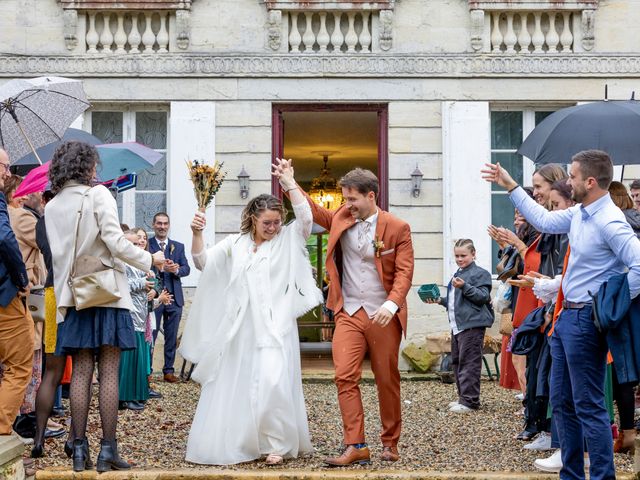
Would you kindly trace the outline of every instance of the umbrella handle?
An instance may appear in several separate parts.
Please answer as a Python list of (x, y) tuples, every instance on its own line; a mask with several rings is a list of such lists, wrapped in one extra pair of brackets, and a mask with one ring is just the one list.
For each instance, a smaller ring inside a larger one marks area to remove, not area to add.
[(15, 121), (15, 122), (25, 139), (32, 151), (34, 155), (38, 161), (41, 166), (42, 162), (37, 152), (32, 143), (26, 134), (16, 116), (12, 115)]

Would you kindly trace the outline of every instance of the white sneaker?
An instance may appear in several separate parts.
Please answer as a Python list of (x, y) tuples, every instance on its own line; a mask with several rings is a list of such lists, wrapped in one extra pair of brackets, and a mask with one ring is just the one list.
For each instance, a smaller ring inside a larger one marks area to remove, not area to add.
[(449, 409), (457, 405), (459, 405), (459, 403), (456, 399), (456, 401), (453, 401), (448, 404), (448, 407)]
[(468, 413), (473, 411), (472, 409), (462, 404), (458, 403), (450, 408), (449, 411), (455, 413)]
[(551, 456), (547, 458), (541, 459), (536, 459), (533, 466), (542, 471), (552, 473), (559, 473), (562, 469), (563, 465), (561, 455), (561, 450), (557, 449)]
[(525, 397), (523, 393), (519, 393), (514, 396), (516, 400), (521, 401), (523, 401)]
[(542, 451), (551, 450), (551, 435), (546, 432), (541, 432), (534, 440), (534, 441), (523, 446), (524, 449), (533, 450), (537, 450)]

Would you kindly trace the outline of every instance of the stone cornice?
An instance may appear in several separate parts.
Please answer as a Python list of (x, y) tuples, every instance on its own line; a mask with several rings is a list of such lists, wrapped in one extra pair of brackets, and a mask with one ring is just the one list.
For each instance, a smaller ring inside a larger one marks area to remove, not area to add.
[(190, 10), (191, 6), (192, 0), (95, 0), (58, 0), (63, 9), (86, 10), (108, 10), (110, 11), (121, 10)]
[(387, 9), (392, 10), (395, 4), (395, 0), (306, 0), (302, 1), (298, 0), (261, 0), (269, 10), (303, 10), (307, 11), (314, 10), (383, 10)]
[(367, 55), (307, 55), (301, 54), (225, 55), (169, 53), (167, 54), (43, 56), (0, 55), (0, 77), (10, 78), (49, 75), (67, 76), (83, 78), (100, 77), (213, 77), (239, 78), (244, 77), (284, 78), (325, 77), (410, 77), (419, 78), (442, 77), (466, 78), (479, 77), (606, 77), (614, 75), (618, 77), (640, 77), (640, 54), (554, 54), (536, 55), (472, 54), (396, 55), (383, 54)]
[(574, 10), (597, 9), (599, 0), (566, 0), (560, 1), (538, 0), (468, 0), (470, 10), (476, 9), (480, 9), (488, 11), (497, 11), (528, 10), (534, 11), (539, 10)]

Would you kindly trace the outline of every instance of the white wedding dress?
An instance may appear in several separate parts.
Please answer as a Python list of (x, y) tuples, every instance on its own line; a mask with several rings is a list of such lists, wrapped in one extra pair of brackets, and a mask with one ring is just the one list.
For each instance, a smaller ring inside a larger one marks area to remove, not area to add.
[(292, 457), (312, 450), (302, 389), (299, 344), (296, 318), (322, 302), (322, 296), (314, 281), (305, 246), (312, 224), (311, 211), (306, 203), (294, 206), (296, 220), (283, 228), (276, 238), (260, 245), (255, 253), (250, 235), (232, 235), (205, 252), (194, 256), (195, 265), (203, 271), (182, 339), (180, 351), (185, 358), (197, 364), (192, 377), (203, 385), (188, 440), (186, 460), (201, 464), (226, 465), (250, 461), (271, 453)]

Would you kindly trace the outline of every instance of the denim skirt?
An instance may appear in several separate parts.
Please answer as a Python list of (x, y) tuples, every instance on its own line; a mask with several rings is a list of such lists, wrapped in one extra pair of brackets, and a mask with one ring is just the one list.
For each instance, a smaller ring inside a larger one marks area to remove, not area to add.
[(71, 306), (67, 311), (64, 321), (58, 325), (56, 349), (55, 355), (69, 355), (84, 349), (96, 350), (105, 345), (118, 347), (122, 350), (130, 350), (136, 347), (135, 333), (131, 316), (129, 310), (125, 309), (109, 307), (94, 307), (78, 311)]

